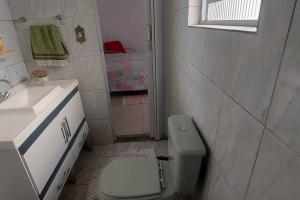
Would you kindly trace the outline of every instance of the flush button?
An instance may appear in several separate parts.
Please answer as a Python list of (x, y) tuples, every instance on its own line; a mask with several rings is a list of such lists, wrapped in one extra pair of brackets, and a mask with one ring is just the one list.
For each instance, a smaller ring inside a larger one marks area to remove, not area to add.
[(182, 132), (184, 132), (188, 130), (189, 129), (185, 126), (180, 126), (182, 127), (178, 127), (178, 130)]

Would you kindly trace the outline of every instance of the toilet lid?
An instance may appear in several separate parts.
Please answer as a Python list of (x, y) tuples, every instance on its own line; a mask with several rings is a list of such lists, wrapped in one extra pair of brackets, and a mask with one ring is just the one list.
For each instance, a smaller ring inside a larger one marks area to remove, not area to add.
[(131, 198), (139, 198), (157, 195), (160, 194), (161, 191), (159, 178), (158, 163), (157, 159), (153, 158), (128, 158), (126, 159), (120, 159), (113, 161), (103, 169), (101, 179), (101, 189), (103, 194), (109, 197), (114, 198), (122, 199)]

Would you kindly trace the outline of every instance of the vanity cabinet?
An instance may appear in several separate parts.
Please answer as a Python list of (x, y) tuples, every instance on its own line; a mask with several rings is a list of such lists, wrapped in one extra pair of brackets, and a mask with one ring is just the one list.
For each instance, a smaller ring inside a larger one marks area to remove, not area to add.
[[(57, 199), (77, 158), (87, 136), (89, 129), (86, 121), (78, 89), (77, 87), (68, 94), (42, 122), (32, 132), (16, 150), (18, 156), (15, 155), (16, 162), (23, 163), (19, 165), (17, 170), (24, 170), (19, 180), (13, 180), (20, 183), (20, 185), (27, 184), (22, 186), (23, 190), (27, 189), (22, 196), (33, 196), (37, 199), (53, 200)], [(0, 191), (0, 199), (9, 199), (8, 194), (13, 199), (17, 199), (18, 195), (13, 195), (6, 191), (1, 194), (1, 188)], [(0, 154), (0, 161), (4, 161), (4, 157)], [(13, 177), (13, 179), (18, 179), (18, 177)], [(9, 188), (9, 182), (7, 186)]]
[(61, 128), (62, 117), (59, 116), (54, 119), (37, 139), (25, 153), (22, 157), (30, 173), (36, 187), (39, 193), (41, 193), (47, 182), (52, 172), (53, 172), (63, 153), (68, 148), (63, 138)]

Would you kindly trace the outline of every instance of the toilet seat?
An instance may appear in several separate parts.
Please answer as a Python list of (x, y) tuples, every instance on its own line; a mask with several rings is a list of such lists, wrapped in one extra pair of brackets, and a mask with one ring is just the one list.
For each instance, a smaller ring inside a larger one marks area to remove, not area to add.
[(158, 160), (154, 158), (126, 158), (113, 161), (104, 168), (102, 172), (101, 190), (101, 194), (102, 198), (108, 200), (119, 199), (135, 199), (139, 200), (152, 199), (158, 199), (161, 194), (161, 189), (159, 173), (158, 166)]

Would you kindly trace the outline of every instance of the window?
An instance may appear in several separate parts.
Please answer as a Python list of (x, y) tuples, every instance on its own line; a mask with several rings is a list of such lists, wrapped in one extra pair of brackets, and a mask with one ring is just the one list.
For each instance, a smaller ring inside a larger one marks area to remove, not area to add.
[(189, 5), (189, 26), (194, 26), (208, 28), (214, 28), (232, 30), (246, 31), (255, 32), (257, 31), (257, 27), (259, 16), (261, 4), (261, 0), (190, 0)]

